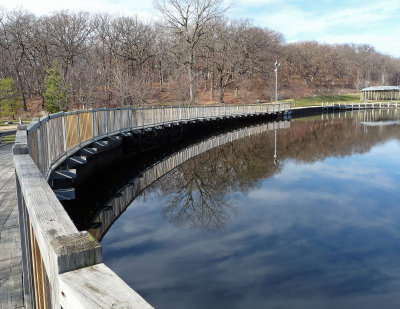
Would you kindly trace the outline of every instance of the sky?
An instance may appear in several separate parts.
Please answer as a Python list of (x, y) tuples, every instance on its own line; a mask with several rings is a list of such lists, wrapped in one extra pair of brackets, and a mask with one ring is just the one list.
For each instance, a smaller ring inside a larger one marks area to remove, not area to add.
[[(369, 1), (361, 0), (321, 0), (317, 1), (295, 0), (233, 0), (234, 2), (228, 14), (233, 19), (248, 19), (255, 25), (269, 28), (282, 33), (288, 43), (300, 41), (317, 41), (323, 43), (351, 43), (372, 45), (379, 52), (400, 58), (400, 0), (390, 0)], [(81, 10), (91, 12), (106, 12), (121, 15), (136, 15), (147, 20), (154, 20), (158, 18), (157, 13), (154, 9), (151, 0), (17, 0), (0, 0), (0, 6), (9, 10), (17, 8), (25, 9), (37, 15), (44, 15), (55, 11), (67, 9), (73, 11)]]

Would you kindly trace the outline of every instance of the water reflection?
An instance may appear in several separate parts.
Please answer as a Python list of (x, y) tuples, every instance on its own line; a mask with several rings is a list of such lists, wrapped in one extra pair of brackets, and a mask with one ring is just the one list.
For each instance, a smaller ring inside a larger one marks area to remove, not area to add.
[(232, 142), (199, 155), (175, 169), (148, 188), (146, 198), (138, 198), (118, 220), (103, 239), (104, 261), (154, 306), (161, 308), (397, 308), (400, 304), (398, 293), (400, 287), (400, 210), (398, 206), (400, 173), (400, 128), (398, 124), (367, 126), (362, 122), (397, 121), (395, 113), (355, 113), (327, 115), (291, 121), (290, 128), (277, 130), (277, 153), (280, 160), (274, 165), (275, 133), (271, 131)]
[[(246, 137), (259, 135), (271, 131), (290, 127), (290, 121), (281, 121), (263, 123), (230, 131), (208, 138), (179, 150), (168, 156), (165, 156), (160, 160), (137, 173), (116, 192), (112, 194), (110, 199), (92, 215), (85, 216), (90, 223), (89, 231), (100, 241), (110, 227), (125, 210), (135, 197), (155, 181), (167, 174), (172, 172), (165, 187), (166, 191), (170, 188), (177, 193), (170, 202), (171, 206), (163, 211), (164, 217), (169, 217), (171, 222), (179, 226), (186, 226), (199, 227), (211, 230), (217, 230), (225, 226), (235, 212), (234, 208), (224, 201), (224, 196), (229, 190), (220, 183), (231, 183), (231, 179), (226, 177), (235, 177), (239, 179), (244, 179), (239, 175), (235, 175), (224, 170), (228, 165), (220, 164), (219, 159), (207, 157), (208, 150), (219, 148), (224, 151), (232, 149), (232, 144)], [(186, 170), (185, 173), (174, 174), (175, 169), (192, 158), (198, 158), (192, 162), (202, 166), (198, 168), (190, 164), (186, 167), (182, 167), (178, 171)], [(234, 170), (245, 174), (249, 171), (240, 171), (239, 167)], [(230, 153), (229, 161), (232, 161), (234, 153)], [(200, 158), (206, 158), (205, 162), (199, 162)]]
[(174, 226), (181, 227), (187, 227), (202, 228), (208, 230), (218, 230), (225, 227), (226, 225), (236, 213), (236, 209), (225, 200), (226, 193), (217, 183), (224, 180), (218, 179), (214, 175), (227, 175), (223, 172), (219, 174), (216, 162), (208, 161), (212, 164), (197, 166), (198, 162), (190, 166), (189, 170), (185, 173), (173, 173), (174, 184), (167, 190), (173, 189), (173, 195), (167, 203), (168, 206), (163, 209), (162, 214), (163, 218), (168, 219)]
[[(278, 136), (278, 130), (273, 130), (273, 136), (254, 137), (239, 141), (211, 151), (188, 162), (159, 181), (153, 188), (161, 188), (163, 193), (171, 196), (162, 212), (163, 217), (173, 224), (179, 227), (186, 227), (203, 228), (207, 230), (218, 230), (230, 222), (236, 211), (226, 198), (231, 192), (246, 192), (257, 187), (259, 180), (271, 177), (281, 171), (277, 153), (282, 151), (282, 160), (292, 159), (305, 162), (314, 162), (330, 156), (350, 156), (356, 153), (362, 154), (367, 152), (377, 143), (399, 136), (397, 121), (389, 120), (381, 120), (395, 118), (396, 114), (392, 111), (382, 114), (382, 111), (357, 112), (357, 118), (350, 118), (340, 120), (340, 114), (323, 115), (327, 122), (315, 121), (295, 121), (290, 130), (284, 130), (279, 133), (280, 146), (277, 146)], [(366, 126), (373, 125), (380, 129), (368, 132)], [(382, 126), (393, 126), (383, 131)]]

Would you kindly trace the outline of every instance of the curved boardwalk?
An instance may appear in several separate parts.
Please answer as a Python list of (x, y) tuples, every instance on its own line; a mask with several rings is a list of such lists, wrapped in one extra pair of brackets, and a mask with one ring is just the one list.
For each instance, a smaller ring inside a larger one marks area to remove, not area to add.
[(0, 309), (23, 308), (23, 303), (22, 272), (20, 237), (18, 218), (18, 211), (15, 174), (12, 156), (12, 144), (4, 144), (0, 146)]

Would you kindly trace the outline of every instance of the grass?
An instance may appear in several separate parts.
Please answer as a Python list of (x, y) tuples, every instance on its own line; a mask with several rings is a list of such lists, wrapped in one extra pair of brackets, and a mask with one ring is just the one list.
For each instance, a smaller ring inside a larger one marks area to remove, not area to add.
[[(10, 124), (5, 123), (13, 120), (6, 120), (4, 121), (0, 121), (0, 126), (9, 126)], [(17, 124), (17, 121), (14, 120), (12, 125)]]
[[(0, 126), (4, 126), (15, 125), (15, 127), (18, 123), (18, 120), (13, 120), (9, 119), (11, 120), (4, 120), (0, 121)], [(31, 122), (32, 120), (32, 118), (25, 118), (21, 120), (23, 121), (22, 122), (26, 124)], [(14, 123), (12, 124), (8, 124), (5, 122), (9, 122), (11, 121)]]
[(15, 141), (15, 139), (16, 135), (10, 135), (6, 136), (3, 136), (2, 139), (2, 143), (10, 143)]
[(292, 107), (318, 106), (321, 105), (322, 102), (327, 103), (327, 102), (331, 103), (333, 102), (337, 103), (342, 102), (352, 102), (357, 103), (361, 102), (359, 94), (347, 94), (343, 95), (328, 95), (318, 96), (308, 97), (296, 100), (296, 102), (292, 99), (286, 100), (286, 102), (290, 102)]

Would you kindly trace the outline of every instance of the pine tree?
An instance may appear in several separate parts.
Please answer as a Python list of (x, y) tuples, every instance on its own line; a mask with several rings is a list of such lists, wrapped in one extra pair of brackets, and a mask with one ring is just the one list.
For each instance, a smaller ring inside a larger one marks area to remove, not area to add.
[(60, 75), (57, 62), (54, 62), (52, 67), (47, 70), (47, 75), (44, 82), (45, 87), (45, 91), (43, 95), (45, 102), (45, 109), (50, 113), (54, 113), (58, 112), (62, 110), (66, 110), (67, 106), (67, 97), (63, 87), (63, 83), (61, 75)]
[(14, 119), (17, 112), (22, 106), (21, 97), (16, 87), (15, 82), (13, 78), (9, 77), (10, 78), (4, 78), (0, 80), (0, 106), (1, 116), (6, 117), (11, 117)]

